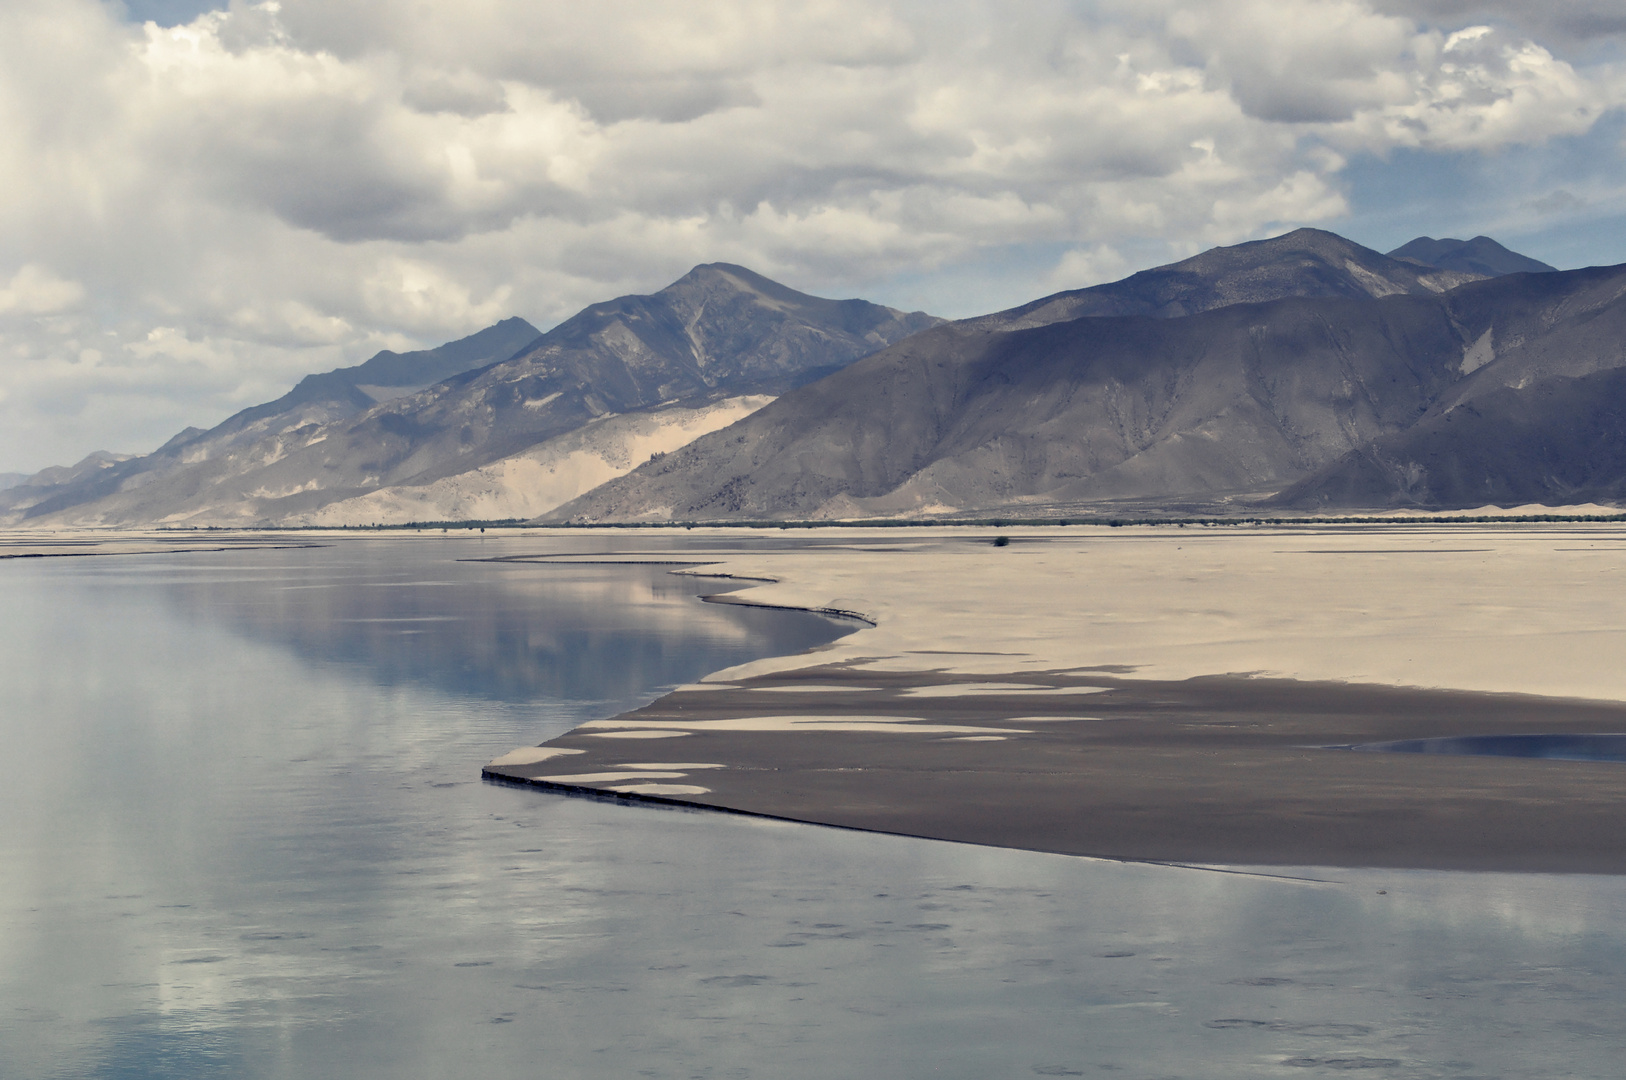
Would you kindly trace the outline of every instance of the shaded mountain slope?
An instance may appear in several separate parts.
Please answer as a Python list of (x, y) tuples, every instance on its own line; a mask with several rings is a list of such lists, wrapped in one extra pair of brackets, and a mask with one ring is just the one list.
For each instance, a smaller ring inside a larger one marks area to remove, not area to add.
[(1374, 440), (1279, 494), (1270, 504), (1308, 510), (1335, 508), (1471, 508), (1488, 505), (1619, 503), (1626, 498), (1626, 369), (1616, 368), (1577, 378), (1559, 378), (1528, 389), (1501, 388), (1448, 412), (1429, 417), (1407, 431)]
[(1370, 442), (1405, 432), (1421, 419), (1520, 383), (1626, 365), (1626, 267), (1480, 280), (1446, 294), (1302, 298), (1228, 307), (1181, 319), (1088, 317), (1023, 330), (978, 329), (977, 320), (937, 328), (878, 354), (566, 505), (548, 517), (555, 520), (601, 520), (849, 517), (1146, 498), (1212, 498), (1239, 491), (1262, 497)]
[(1607, 267), (1506, 279), (1518, 289), (1484, 283), (1463, 287), (1452, 299), (1465, 324), (1484, 328), (1464, 355), (1465, 378), (1442, 397), (1413, 430), (1364, 446), (1285, 489), (1271, 503), (1301, 508), (1406, 506), (1444, 508), (1613, 500), (1622, 481), (1607, 479), (1620, 451), (1609, 446), (1612, 373), (1626, 367), (1626, 267)]
[(1468, 241), (1450, 238), (1419, 237), (1396, 249), (1387, 253), (1390, 258), (1436, 268), (1492, 277), (1515, 273), (1551, 272), (1557, 269), (1548, 264), (1510, 250), (1488, 236), (1479, 235)]
[(109, 469), (94, 493), (71, 492), (28, 509), (29, 519), (104, 524), (147, 522), (233, 523), (282, 520), (385, 487), (427, 484), (479, 468), (608, 416), (681, 403), (694, 406), (744, 395), (781, 393), (941, 320), (855, 300), (832, 301), (801, 294), (737, 266), (710, 263), (651, 296), (631, 296), (591, 306), (539, 338), (519, 354), (457, 375), (428, 388), (379, 403), (359, 414), (321, 417), (230, 445), (222, 454), (198, 455), (196, 440), (163, 451), (173, 467), (126, 480)]

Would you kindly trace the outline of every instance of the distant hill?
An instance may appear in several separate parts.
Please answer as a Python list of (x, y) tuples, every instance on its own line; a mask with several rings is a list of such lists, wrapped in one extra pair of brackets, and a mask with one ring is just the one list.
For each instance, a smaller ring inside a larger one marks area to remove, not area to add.
[(399, 354), (386, 349), (359, 365), (304, 377), (290, 392), (271, 402), (246, 409), (224, 422), (214, 432), (241, 429), (267, 418), (289, 415), (303, 407), (322, 406), (330, 418), (356, 414), (382, 401), (421, 390), (458, 374), (508, 358), (540, 337), (542, 333), (525, 320), (514, 316), (476, 333), (433, 349)]
[(362, 364), (304, 377), (291, 391), (274, 401), (244, 409), (209, 430), (188, 426), (150, 455), (93, 454), (71, 467), (51, 467), (0, 493), (0, 514), (21, 521), (94, 501), (158, 481), (205, 461), (221, 459), (313, 427), (355, 416), (385, 400), (416, 390), (455, 374), (508, 358), (541, 335), (524, 319), (510, 318), (468, 337), (433, 349), (401, 354), (384, 350)]
[[(1138, 278), (1164, 290), (1177, 283), (1189, 301), (1217, 306), (1178, 318), (1168, 305), (1145, 315), (1049, 318), (1060, 306), (1056, 296), (995, 316), (954, 323), (915, 336), (557, 509), (545, 521), (801, 519), (1002, 511), (1054, 513), (1128, 503), (1149, 507), (1249, 505), (1357, 456), (1363, 447), (1397, 445), (1418, 423), (1490, 395), (1626, 365), (1626, 267), (1488, 278), (1461, 271), (1456, 288), (1438, 291), (1402, 264), (1330, 234), (1302, 230), (1276, 240), (1217, 251)], [(1147, 301), (1148, 289), (1118, 284), (1060, 296), (1076, 310)], [(1251, 289), (1284, 292), (1285, 299), (1218, 306), (1219, 300)], [(1387, 496), (1352, 482), (1346, 488), (1381, 504)], [(1305, 490), (1297, 505), (1312, 505), (1320, 495)]]
[(1516, 273), (1553, 272), (1556, 268), (1508, 249), (1489, 237), (1481, 235), (1467, 241), (1419, 237), (1388, 253), (1390, 258), (1414, 263), (1423, 266), (1493, 277)]
[(35, 474), (22, 474), (19, 480), (0, 487), (0, 513), (12, 508), (29, 506), (59, 490), (76, 485), (91, 485), (106, 471), (130, 459), (132, 455), (115, 454), (105, 451), (94, 451), (73, 465), (48, 467)]
[[(629, 449), (658, 454), (741, 414), (739, 403), (778, 395), (941, 320), (922, 313), (905, 313), (859, 300), (828, 300), (797, 292), (737, 265), (702, 265), (658, 293), (594, 304), (541, 336), (522, 320), (509, 320), (467, 339), (420, 354), (381, 354), (363, 365), (308, 378), (282, 399), (243, 412), (210, 432), (180, 436), (153, 454), (42, 492), (27, 505), (13, 504), (13, 519), (66, 524), (245, 524), (332, 520), (323, 508), (346, 503), (358, 513), (377, 513), (386, 507), (438, 506), (440, 497), (419, 499), (410, 492), (468, 473), (470, 480), (443, 497), (462, 501), (464, 489), (495, 481), (474, 472), (593, 425), (595, 435), (576, 444), (577, 457), (540, 454), (558, 501), (634, 466)], [(480, 502), (534, 506), (534, 500), (481, 497)], [(462, 369), (425, 388), (416, 383), (450, 368)], [(619, 416), (660, 412), (649, 422), (624, 423)], [(358, 502), (387, 489), (389, 497)], [(558, 474), (561, 467), (584, 484)]]

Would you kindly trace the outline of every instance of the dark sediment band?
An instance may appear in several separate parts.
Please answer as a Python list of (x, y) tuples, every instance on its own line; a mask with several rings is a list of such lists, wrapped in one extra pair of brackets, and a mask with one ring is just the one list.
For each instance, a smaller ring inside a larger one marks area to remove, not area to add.
[[(737, 688), (680, 691), (617, 719), (655, 729), (758, 717), (914, 716), (884, 731), (690, 729), (685, 738), (607, 739), (601, 730), (578, 729), (545, 745), (581, 752), (536, 764), (487, 767), (487, 777), (612, 796), (634, 778), (559, 784), (539, 777), (608, 773), (653, 760), (717, 763), (676, 782), (709, 788), (705, 794), (652, 795), (655, 801), (898, 834), (1067, 854), (1184, 863), (1327, 865), (1594, 873), (1626, 873), (1626, 766), (1617, 763), (1350, 752), (1318, 747), (1469, 735), (1626, 732), (1626, 705), (1544, 697), (1228, 677), (1157, 683), (1083, 672), (994, 676), (948, 676), (822, 667), (755, 679)], [(1005, 738), (978, 742), (918, 729), (925, 724), (997, 729)], [(908, 689), (957, 681), (980, 684), (974, 693), (915, 698)], [(981, 684), (1005, 680), (1077, 693), (993, 689)], [(802, 692), (771, 687), (810, 685), (826, 689)]]

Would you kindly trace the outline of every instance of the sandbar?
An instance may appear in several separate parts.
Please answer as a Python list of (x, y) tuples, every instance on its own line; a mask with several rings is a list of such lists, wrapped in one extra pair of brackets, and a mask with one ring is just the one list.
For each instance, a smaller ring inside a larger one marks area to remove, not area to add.
[[(721, 568), (773, 580), (746, 591), (753, 603), (858, 612), (874, 624), (815, 652), (735, 667), (629, 713), (569, 732), (546, 746), (572, 750), (568, 773), (604, 778), (559, 785), (559, 761), (487, 766), (487, 777), (606, 797), (646, 799), (837, 826), (1083, 856), (1205, 865), (1303, 865), (1605, 873), (1626, 873), (1626, 766), (1616, 763), (1350, 752), (1345, 745), (1468, 734), (1626, 733), (1626, 533), (1617, 526), (1501, 526), (1268, 528), (1228, 533), (1165, 529), (1002, 530), (1013, 542), (996, 548), (974, 530), (949, 530), (903, 551), (838, 545), (726, 554)], [(633, 732), (684, 737), (684, 758), (720, 767), (650, 783), (647, 745), (602, 737)]]

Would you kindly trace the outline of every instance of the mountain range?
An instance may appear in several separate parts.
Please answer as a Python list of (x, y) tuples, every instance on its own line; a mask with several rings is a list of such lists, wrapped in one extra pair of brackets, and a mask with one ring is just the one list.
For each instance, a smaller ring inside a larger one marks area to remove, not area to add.
[[(1212, 512), (1263, 505), (1298, 508), (1484, 505), (1483, 491), (1519, 501), (1584, 501), (1600, 489), (1553, 470), (1502, 485), (1444, 480), (1404, 442), (1439, 430), (1433, 424), (1499, 392), (1517, 397), (1540, 385), (1626, 365), (1626, 267), (1499, 274), (1425, 266), (1422, 257), (1522, 260), (1493, 241), (1413, 241), (1406, 259), (1378, 254), (1330, 233), (1305, 229), (1265, 241), (1223, 248), (1112, 284), (1048, 298), (996, 315), (947, 324), (903, 341), (557, 509), (549, 521), (804, 519), (1005, 513), (1057, 517), (1117, 510)], [(1534, 426), (1561, 422), (1550, 404), (1529, 414)]]
[(542, 335), (519, 318), (422, 354), (380, 354), (359, 366), (307, 377), (281, 399), (237, 414), (209, 431), (185, 430), (151, 454), (126, 458), (103, 455), (0, 492), (0, 510), (16, 521), (58, 525), (339, 524), (536, 515), (648, 459), (751, 412), (773, 397), (940, 321), (857, 300), (830, 301), (793, 291), (740, 266), (704, 264), (654, 295), (625, 297), (591, 306)]
[(1420, 238), (1384, 255), (1322, 230), (1302, 229), (1275, 238), (1220, 248), (1102, 285), (1054, 294), (1005, 311), (952, 322), (864, 302), (811, 298), (733, 264), (703, 264), (658, 293), (597, 303), (544, 334), (515, 318), (434, 351), (380, 355), (359, 366), (307, 377), (279, 400), (240, 413), (207, 432), (188, 429), (148, 456), (100, 455), (0, 491), (0, 513), (41, 524), (342, 524), (536, 517), (539, 522), (790, 520), (1004, 514), (1061, 517), (1116, 511), (1238, 512), (1608, 501), (1626, 495), (1626, 266), (1561, 272), (1491, 241)]

